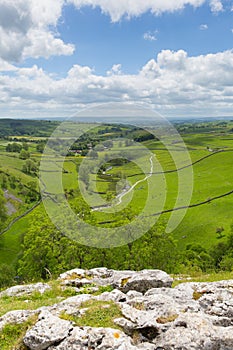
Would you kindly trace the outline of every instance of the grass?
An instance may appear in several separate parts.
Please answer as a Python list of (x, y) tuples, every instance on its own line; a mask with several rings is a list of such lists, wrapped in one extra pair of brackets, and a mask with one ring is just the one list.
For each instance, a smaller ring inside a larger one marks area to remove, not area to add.
[(29, 226), (29, 223), (32, 217), (38, 212), (44, 211), (44, 209), (43, 204), (41, 204), (26, 216), (21, 219), (14, 224), (12, 226), (7, 232), (1, 235), (0, 236), (0, 264), (2, 263), (13, 264), (16, 262), (18, 255), (19, 254), (21, 250), (21, 246), (22, 236), (25, 232)]
[[(189, 151), (192, 162), (210, 154), (211, 156), (194, 165), (193, 168), (194, 181), (193, 194), (191, 200), (191, 204), (199, 203), (208, 199), (225, 193), (233, 189), (232, 170), (232, 152), (228, 152), (216, 154), (212, 154), (207, 150), (207, 146), (214, 148), (222, 148), (231, 150), (233, 146), (233, 140), (228, 135), (208, 134), (189, 134), (184, 137), (187, 145), (191, 145), (196, 148)], [(232, 220), (231, 208), (233, 195), (198, 207), (187, 210), (184, 218), (180, 224), (173, 232), (173, 234), (178, 243), (179, 249), (184, 249), (187, 244), (197, 241), (206, 248), (220, 241), (216, 233), (216, 228), (220, 226), (224, 227), (224, 233), (225, 237), (229, 233)], [(148, 182), (150, 185), (150, 192), (154, 192), (153, 198), (150, 198), (151, 204), (147, 209), (147, 214), (153, 213), (160, 211), (156, 205), (162, 200), (163, 186), (163, 180), (154, 174)], [(166, 201), (164, 209), (171, 209), (176, 206), (178, 178), (178, 174), (175, 172), (165, 175), (166, 183)], [(171, 156), (167, 150), (161, 148), (157, 141), (148, 141), (146, 143), (155, 153), (164, 170), (175, 170), (175, 165)], [(148, 190), (148, 185), (143, 183), (139, 192), (138, 187), (135, 188), (133, 197), (129, 203), (135, 212), (139, 213), (144, 206)], [(138, 168), (132, 163), (128, 163), (122, 166), (113, 168), (109, 173), (116, 173), (122, 171), (127, 177), (138, 172)], [(111, 215), (102, 213), (94, 212), (97, 222), (111, 221)], [(177, 147), (177, 151), (174, 151), (179, 160), (179, 164), (188, 165), (187, 160), (182, 160), (183, 154), (182, 150), (178, 150), (178, 146), (174, 145), (173, 148)], [(188, 178), (188, 171), (182, 170), (187, 181), (186, 188), (184, 188), (184, 195), (190, 184)], [(104, 183), (98, 183), (98, 190), (105, 192), (108, 184)], [(137, 176), (128, 178), (132, 185), (137, 180)], [(171, 215), (166, 214), (161, 216), (166, 223)], [(125, 196), (121, 207), (123, 207), (127, 200), (127, 196)]]
[[(49, 306), (59, 302), (65, 299), (70, 296), (78, 294), (71, 288), (67, 288), (63, 290), (60, 285), (58, 281), (52, 281), (48, 283), (51, 287), (51, 289), (46, 291), (42, 294), (36, 291), (30, 295), (26, 295), (17, 297), (4, 296), (0, 298), (0, 316), (1, 316), (10, 311), (15, 310), (35, 310), (43, 306)], [(12, 304), (12, 300), (14, 301)]]
[[(189, 275), (185, 276), (184, 275), (178, 276), (180, 275), (173, 275), (174, 281), (172, 285), (172, 287), (174, 287), (182, 283), (193, 282), (216, 282), (224, 280), (233, 280), (233, 272), (227, 272), (222, 271), (220, 272), (210, 272), (209, 274), (205, 273), (206, 274), (199, 272)], [(175, 279), (179, 277), (179, 280)], [(186, 279), (189, 278), (188, 280)]]
[[(195, 242), (200, 243), (203, 247), (208, 248), (219, 241), (224, 240), (229, 232), (232, 221), (232, 206), (233, 194), (208, 204), (188, 210), (179, 226), (172, 232), (180, 250), (185, 249), (186, 245)], [(233, 161), (233, 152), (214, 154), (193, 166), (194, 182), (194, 188), (191, 203), (197, 203), (229, 191), (233, 189), (232, 169)], [(177, 172), (165, 174), (165, 180), (160, 176), (154, 175), (148, 180), (135, 187), (134, 191), (123, 198), (122, 204), (116, 207), (121, 210), (126, 205), (130, 205), (136, 214), (141, 212), (145, 205), (149, 191), (149, 204), (145, 210), (148, 215), (160, 211), (159, 204), (162, 200), (163, 194), (166, 190), (166, 201), (163, 209), (172, 209), (176, 204), (178, 179)], [(233, 134), (227, 131), (233, 126), (229, 121), (227, 128), (218, 127), (213, 122), (211, 127), (207, 125), (191, 128), (189, 133), (182, 135), (189, 150), (190, 159), (194, 161), (211, 154), (207, 148), (233, 150)], [(36, 212), (33, 212), (13, 225), (7, 233), (0, 237), (0, 262), (14, 264), (20, 251), (21, 237), (27, 228), (30, 217)], [(175, 169), (175, 164), (169, 151), (171, 149), (181, 166), (189, 164), (188, 158), (184, 158), (184, 154), (179, 144), (171, 144), (167, 150), (162, 143), (155, 140), (143, 142), (156, 156), (164, 171)], [(21, 172), (24, 161), (13, 154), (3, 151), (7, 142), (2, 141), (0, 145), (0, 162), (2, 170), (14, 175), (25, 184), (36, 179)], [(78, 188), (76, 164), (80, 164), (83, 158), (67, 157), (64, 163), (64, 172), (62, 176), (63, 188), (69, 190)], [(145, 175), (130, 176), (140, 173), (140, 167), (132, 162), (119, 166), (115, 166), (108, 173), (114, 175), (120, 171), (126, 175), (131, 186)], [(121, 220), (121, 214), (98, 212), (93, 212), (94, 219), (98, 222)], [(97, 182), (97, 191), (106, 193), (110, 187), (110, 182)], [(143, 156), (138, 160), (143, 169), (149, 171), (149, 164), (148, 157)], [(56, 171), (61, 170), (62, 165), (59, 161), (53, 162), (48, 158), (49, 165)], [(54, 179), (55, 173), (46, 173), (46, 177), (53, 186), (56, 193), (56, 185)], [(223, 237), (219, 239), (216, 233), (216, 227), (224, 227)], [(171, 214), (162, 214), (162, 220), (168, 222)], [(190, 185), (188, 180), (184, 189), (184, 195)], [(118, 147), (116, 151), (120, 152), (126, 149)], [(34, 210), (43, 210), (42, 205)], [(106, 152), (102, 152), (99, 156), (104, 157)], [(34, 155), (40, 157), (36, 152)], [(155, 170), (159, 169), (155, 165)], [(104, 199), (107, 196), (103, 194)]]
[(35, 323), (37, 319), (37, 316), (32, 316), (34, 317), (31, 317), (25, 322), (21, 324), (6, 324), (0, 333), (0, 336), (1, 350), (26, 350), (27, 348), (23, 343), (23, 338), (29, 328), (31, 328)]
[(83, 315), (79, 316), (68, 315), (63, 313), (60, 317), (64, 319), (72, 321), (78, 326), (83, 327), (81, 326), (100, 327), (109, 328), (122, 329), (114, 323), (114, 319), (122, 317), (121, 311), (118, 305), (113, 302), (109, 301), (109, 302), (93, 300), (88, 301), (81, 304), (80, 308), (87, 309)]
[[(56, 280), (53, 280), (47, 283), (52, 289), (47, 290), (42, 294), (36, 290), (32, 294), (15, 297), (3, 296), (0, 299), (0, 317), (10, 311), (15, 310), (35, 310), (43, 306), (49, 306), (54, 304), (60, 302), (68, 297), (80, 294), (91, 294), (95, 296), (99, 295), (105, 292), (111, 292), (114, 288), (110, 286), (101, 286), (97, 292), (92, 292), (90, 287), (96, 285), (86, 285), (80, 292), (76, 292), (74, 288), (70, 287), (61, 287), (60, 282)], [(13, 299), (14, 303), (11, 303)]]
[[(60, 314), (60, 318), (74, 322), (75, 325), (81, 327), (87, 326), (92, 327), (99, 327), (116, 329), (114, 336), (116, 338), (120, 337), (118, 330), (122, 330), (122, 328), (114, 323), (114, 319), (122, 317), (121, 309), (117, 304), (112, 301), (102, 301), (93, 299), (82, 303), (79, 308), (86, 311), (80, 315), (70, 315), (64, 312)], [(7, 296), (0, 298), (0, 317), (9, 311), (16, 310), (35, 310), (42, 306), (47, 306), (55, 304), (75, 294), (72, 288), (68, 288), (63, 290), (58, 281), (50, 281), (51, 290), (46, 291), (43, 295), (38, 292), (33, 292), (32, 294), (19, 297), (7, 297)], [(26, 350), (26, 348), (23, 344), (22, 340), (27, 330), (33, 326), (37, 320), (37, 315), (34, 315), (25, 322), (21, 324), (7, 324), (0, 332), (0, 338), (1, 350)], [(228, 280), (233, 278), (233, 272), (222, 272), (221, 273), (199, 274), (193, 275), (188, 282), (211, 282), (223, 280)], [(156, 321), (161, 324), (172, 322), (177, 318), (176, 314), (160, 315), (156, 320)], [(203, 294), (194, 290), (193, 295), (193, 300), (198, 300)], [(183, 280), (176, 281), (173, 283), (173, 287), (183, 282), (187, 282), (187, 276), (183, 276)], [(143, 305), (137, 302), (134, 307), (140, 310), (144, 309)], [(107, 286), (102, 288), (98, 293), (103, 293), (104, 291), (111, 290), (111, 288)], [(132, 336), (136, 344), (137, 341), (137, 332)], [(180, 276), (172, 276), (175, 278)], [(11, 303), (13, 299), (15, 303)]]

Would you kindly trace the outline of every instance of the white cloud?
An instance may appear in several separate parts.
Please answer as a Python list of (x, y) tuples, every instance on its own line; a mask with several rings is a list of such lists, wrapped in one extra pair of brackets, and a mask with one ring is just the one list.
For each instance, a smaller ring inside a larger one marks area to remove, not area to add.
[(32, 57), (36, 58), (43, 57), (48, 58), (53, 55), (59, 56), (62, 55), (72, 55), (74, 51), (74, 45), (70, 44), (66, 44), (59, 38), (54, 37), (52, 33), (37, 29), (35, 30), (31, 29), (28, 33), (28, 37), (30, 41), (31, 45), (24, 48), (23, 53), (23, 58)]
[(156, 41), (157, 39), (158, 30), (154, 30), (156, 31), (149, 31), (145, 33), (144, 34), (143, 36), (144, 40), (151, 41)]
[(47, 58), (53, 55), (69, 55), (73, 53), (74, 47), (70, 44), (66, 44), (51, 30), (51, 26), (55, 27), (61, 15), (64, 2), (64, 0), (9, 0), (0, 0), (0, 35), (1, 39), (0, 44), (0, 57), (6, 61), (11, 62), (17, 62), (26, 57), (32, 57), (36, 58), (41, 56)]
[(214, 14), (218, 14), (218, 13), (223, 11), (224, 10), (222, 2), (219, 0), (210, 0), (210, 6), (211, 10)]
[(0, 76), (0, 100), (5, 103), (0, 105), (1, 116), (7, 105), (12, 112), (17, 111), (17, 116), (20, 116), (27, 111), (41, 116), (44, 110), (49, 117), (53, 113), (70, 115), (82, 106), (94, 103), (121, 101), (125, 100), (151, 104), (162, 113), (169, 114), (174, 114), (192, 115), (196, 113), (205, 114), (223, 114), (232, 113), (233, 97), (233, 51), (228, 51), (194, 57), (189, 57), (185, 51), (181, 50), (175, 52), (168, 50), (163, 50), (157, 56), (146, 63), (137, 74), (124, 74), (118, 64), (113, 66), (111, 70), (104, 75), (98, 75), (90, 67), (77, 65), (73, 66), (64, 78), (53, 77), (36, 66), (29, 68), (19, 68), (11, 73)]
[(0, 72), (5, 72), (16, 71), (19, 69), (16, 66), (12, 65), (5, 61), (0, 58)]
[(207, 30), (208, 29), (208, 25), (206, 24), (201, 24), (199, 27), (200, 30)]
[(79, 9), (85, 6), (98, 7), (102, 10), (102, 12), (110, 16), (113, 23), (120, 21), (124, 17), (129, 18), (133, 17), (137, 17), (147, 12), (151, 12), (152, 14), (159, 15), (165, 12), (173, 12), (178, 11), (184, 9), (188, 5), (192, 6), (195, 8), (202, 6), (204, 3), (208, 2), (210, 6), (211, 11), (216, 14), (224, 10), (223, 5), (221, 0), (143, 0), (145, 1), (139, 0), (67, 0), (67, 3), (72, 3)]
[(143, 0), (145, 1), (137, 0), (67, 0), (69, 4), (72, 3), (78, 8), (85, 6), (100, 7), (103, 13), (108, 14), (113, 22), (117, 22), (123, 17), (131, 18), (139, 16), (148, 11), (156, 15), (160, 14), (164, 12), (172, 12), (183, 9), (186, 5), (190, 5), (194, 7), (198, 7), (202, 5), (206, 0)]
[(108, 76), (113, 75), (120, 75), (122, 73), (121, 70), (122, 67), (121, 64), (116, 64), (112, 66), (111, 70), (107, 71), (107, 74)]
[[(98, 7), (106, 14), (110, 16), (113, 22), (119, 21), (123, 18), (137, 17), (147, 12), (157, 15), (167, 12), (172, 12), (181, 10), (187, 5), (198, 7), (209, 1), (212, 12), (216, 14), (224, 9), (221, 0), (117, 0), (0, 0), (0, 58), (8, 62), (18, 62), (23, 59), (30, 57), (34, 58), (43, 57), (47, 58), (53, 55), (72, 55), (75, 48), (71, 43), (65, 43), (56, 31), (57, 24), (62, 17), (62, 13), (63, 7), (69, 4), (73, 4), (79, 9), (85, 6)], [(144, 34), (144, 39), (153, 41), (156, 40), (156, 32), (148, 32)]]

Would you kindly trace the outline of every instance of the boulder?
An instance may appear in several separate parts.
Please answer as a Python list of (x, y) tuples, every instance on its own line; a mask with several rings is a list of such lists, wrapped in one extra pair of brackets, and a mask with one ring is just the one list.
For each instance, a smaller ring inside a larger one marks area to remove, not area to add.
[(143, 293), (147, 292), (149, 289), (154, 288), (158, 288), (165, 287), (170, 288), (172, 284), (173, 280), (168, 274), (162, 271), (158, 270), (141, 270), (143, 271), (135, 272), (130, 275), (124, 274), (121, 277), (117, 282), (115, 287), (117, 288), (118, 287), (122, 292), (126, 293), (133, 290), (138, 292)]
[(54, 344), (56, 344), (60, 342), (64, 339), (68, 337), (73, 328), (73, 326), (71, 322), (64, 320), (52, 315), (49, 311), (43, 311), (40, 315), (37, 322), (31, 329), (27, 331), (23, 339), (24, 344), (31, 350), (43, 350)]
[(5, 290), (0, 293), (0, 297), (4, 296), (15, 297), (26, 295), (29, 295), (36, 291), (37, 291), (42, 294), (46, 291), (52, 288), (48, 285), (49, 284), (38, 282), (40, 283), (24, 285), (19, 285), (11, 287)]
[(27, 321), (28, 318), (37, 313), (36, 311), (30, 310), (15, 310), (7, 313), (1, 317), (0, 318), (0, 332), (6, 324), (19, 324), (24, 322)]
[[(159, 270), (127, 271), (118, 271), (102, 268), (88, 270), (74, 269), (60, 276), (61, 283), (72, 281), (81, 281), (85, 284), (89, 281), (97, 286), (111, 286), (116, 288), (110, 292), (105, 292), (99, 295), (83, 294), (70, 297), (54, 305), (43, 307), (33, 311), (13, 311), (0, 318), (0, 330), (6, 323), (20, 323), (25, 321), (33, 314), (41, 312), (38, 321), (25, 335), (24, 342), (30, 350), (64, 350), (68, 349), (81, 350), (134, 350), (138, 349), (147, 350), (233, 350), (233, 280), (208, 283), (187, 282), (170, 289), (173, 280), (164, 272)], [(81, 304), (89, 300), (111, 301), (117, 304), (121, 311), (122, 315), (113, 321), (118, 329), (89, 327), (77, 327), (71, 322), (60, 318), (61, 313), (81, 317), (87, 310), (86, 306)], [(34, 287), (28, 290), (36, 290), (38, 284)]]
[(133, 345), (131, 338), (127, 336), (122, 332), (118, 330), (109, 328), (95, 328), (85, 327), (81, 328), (79, 327), (75, 327), (69, 337), (67, 338), (57, 346), (53, 346), (48, 348), (48, 350), (91, 350), (89, 349), (98, 350), (135, 350), (139, 349), (144, 350), (151, 350), (156, 348), (151, 344), (142, 344), (138, 347)]
[(169, 329), (165, 332), (162, 332), (157, 338), (155, 342), (157, 348), (167, 350), (233, 350), (233, 327), (220, 327), (214, 326), (210, 317), (203, 314), (185, 313), (187, 314), (180, 314), (179, 316)]
[(112, 290), (114, 291), (109, 292), (105, 292), (100, 295), (94, 298), (98, 300), (108, 301), (112, 301), (122, 303), (127, 301), (127, 295), (123, 293), (119, 290), (117, 289)]
[(94, 284), (98, 286), (112, 286), (112, 287), (120, 290), (125, 293), (129, 291), (135, 291), (143, 293), (152, 288), (171, 287), (173, 280), (168, 274), (160, 270), (153, 270), (131, 271), (126, 270), (122, 271), (111, 270), (106, 268), (98, 268), (94, 269), (88, 270), (75, 269), (68, 272), (59, 276), (61, 280), (64, 285), (70, 285), (78, 288), (90, 284)]

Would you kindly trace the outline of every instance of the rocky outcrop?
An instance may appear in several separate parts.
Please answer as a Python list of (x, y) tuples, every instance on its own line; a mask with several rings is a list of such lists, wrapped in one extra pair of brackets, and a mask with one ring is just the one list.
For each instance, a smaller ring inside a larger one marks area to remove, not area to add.
[(0, 297), (5, 296), (13, 297), (14, 296), (18, 297), (21, 296), (25, 295), (29, 295), (36, 291), (42, 294), (47, 290), (48, 290), (51, 288), (48, 284), (38, 282), (40, 283), (26, 285), (22, 285), (14, 286), (0, 293)]
[(28, 320), (28, 318), (37, 313), (37, 311), (29, 310), (15, 310), (7, 313), (1, 317), (0, 318), (0, 332), (6, 324), (18, 324), (23, 323)]
[[(156, 270), (147, 270), (139, 272), (127, 271), (117, 271), (100, 268), (86, 271), (77, 269), (68, 272), (60, 276), (59, 280), (63, 287), (69, 285), (76, 290), (87, 286), (86, 280), (93, 286), (112, 286), (114, 290), (97, 295), (89, 294), (79, 294), (65, 299), (54, 305), (33, 311), (18, 311), (13, 314), (7, 314), (0, 319), (0, 327), (3, 321), (15, 322), (18, 316), (22, 321), (34, 312), (39, 313), (38, 320), (33, 327), (26, 332), (23, 343), (31, 350), (64, 350), (68, 349), (83, 350), (111, 350), (134, 350), (138, 349), (145, 350), (233, 350), (233, 280), (208, 283), (201, 283), (187, 282), (171, 288), (171, 278), (164, 272)], [(66, 314), (66, 319), (73, 315), (77, 319), (87, 312), (88, 306), (83, 307), (83, 303), (91, 300), (105, 303), (113, 302), (121, 309), (121, 316), (114, 319), (115, 327), (110, 328), (84, 327), (78, 327), (76, 323), (62, 319), (63, 315)], [(77, 287), (76, 281), (82, 284)]]
[(132, 290), (144, 293), (148, 290), (152, 288), (165, 287), (171, 287), (173, 281), (171, 277), (166, 273), (162, 271), (158, 270), (126, 271), (117, 271), (105, 268), (97, 268), (86, 271), (82, 269), (75, 269), (67, 272), (61, 275), (60, 278), (62, 281), (63, 285), (68, 286), (82, 287), (91, 283), (93, 283), (99, 286), (111, 286), (120, 290), (125, 293)]
[(47, 311), (42, 311), (37, 322), (34, 327), (27, 332), (24, 338), (24, 344), (30, 348), (28, 349), (37, 350), (42, 350), (47, 349), (54, 344), (58, 344), (66, 338), (68, 337), (73, 328), (72, 323), (54, 316)]
[(154, 349), (153, 345), (148, 343), (142, 344), (138, 346), (133, 346), (131, 339), (124, 334), (124, 332), (117, 330), (109, 328), (95, 328), (85, 327), (81, 328), (75, 327), (72, 332), (71, 335), (57, 346), (52, 346), (47, 350), (87, 350), (94, 349), (105, 350), (109, 349), (114, 350), (138, 350), (136, 349), (147, 350)]

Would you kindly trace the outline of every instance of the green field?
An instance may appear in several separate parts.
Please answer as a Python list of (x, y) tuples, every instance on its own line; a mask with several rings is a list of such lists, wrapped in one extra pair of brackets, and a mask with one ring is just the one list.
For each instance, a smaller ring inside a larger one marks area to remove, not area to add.
[[(106, 160), (106, 172), (95, 175), (90, 173), (87, 189), (87, 198), (91, 199), (91, 203), (93, 207), (101, 205), (100, 199), (112, 205), (116, 204), (117, 214), (106, 212), (102, 210), (91, 211), (91, 215), (96, 224), (105, 227), (112, 224), (117, 225), (117, 221), (121, 216), (121, 210), (129, 206), (136, 216), (143, 210), (149, 193), (149, 204), (147, 208), (147, 216), (152, 217), (161, 211), (158, 203), (161, 201), (165, 190), (166, 197), (159, 220), (166, 224), (171, 216), (173, 210), (177, 205), (176, 201), (178, 193), (178, 178), (183, 175), (186, 181), (183, 191), (183, 197), (189, 186), (193, 186), (193, 191), (191, 199), (182, 222), (173, 230), (172, 234), (176, 240), (179, 248), (183, 251), (189, 243), (200, 243), (203, 247), (208, 248), (222, 240), (223, 242), (230, 231), (230, 226), (233, 222), (232, 213), (233, 193), (221, 198), (221, 196), (233, 190), (233, 179), (232, 175), (233, 163), (233, 136), (231, 131), (233, 123), (228, 121), (224, 127), (220, 126), (216, 123), (206, 123), (204, 127), (183, 127), (182, 136), (189, 151), (190, 161), (186, 157), (183, 149), (179, 143), (170, 144), (167, 149), (160, 141), (154, 140), (142, 141), (143, 145), (148, 148), (150, 154), (155, 156), (153, 171), (149, 179), (144, 179), (150, 172), (150, 158), (142, 152), (137, 159), (121, 164), (115, 164), (110, 161)], [(63, 163), (55, 159), (48, 159), (52, 171), (47, 175), (54, 187), (49, 190), (56, 191), (56, 182), (54, 178), (57, 172), (63, 171), (62, 178), (64, 192), (76, 193), (67, 197), (72, 205), (81, 195), (78, 189), (78, 168), (85, 157), (74, 157), (68, 156)], [(31, 217), (38, 211), (43, 212), (43, 203), (29, 214), (15, 222), (0, 238), (0, 262), (14, 263), (21, 249), (20, 243), (22, 236), (28, 228)], [(32, 181), (36, 182), (38, 187), (37, 177), (22, 172), (22, 168), (25, 161), (19, 158), (19, 154), (6, 152), (5, 148), (10, 140), (0, 140), (0, 171), (8, 176), (14, 176), (25, 187)], [(15, 189), (9, 187), (8, 191), (23, 201), (22, 205), (18, 206), (16, 213), (8, 217), (7, 224), (32, 207), (37, 202), (26, 203), (24, 196), (18, 189), (17, 185)], [(31, 138), (28, 134), (29, 149), (32, 158), (39, 162), (41, 155), (36, 149), (36, 143), (40, 137), (34, 134)], [(118, 141), (114, 141), (114, 153), (122, 154), (126, 151), (136, 150), (130, 146), (120, 145)], [(122, 202), (117, 204), (115, 197), (121, 193), (124, 186), (129, 190), (130, 186), (135, 186), (132, 191), (122, 197)], [(116, 133), (105, 132), (102, 126), (101, 133), (102, 140), (111, 137), (116, 138)], [(98, 152), (99, 159), (104, 159), (110, 151), (105, 149)], [(216, 232), (218, 227), (224, 228), (224, 234), (220, 238)], [(193, 173), (193, 185), (187, 178), (191, 168)], [(92, 137), (96, 143), (98, 133), (93, 132)], [(178, 170), (174, 161), (174, 155), (179, 163)], [(158, 174), (161, 168), (165, 174)], [(43, 142), (45, 136), (40, 136)], [(47, 168), (41, 170), (46, 172)], [(82, 186), (85, 186), (80, 179)], [(180, 208), (180, 212), (185, 210)], [(167, 213), (162, 211), (171, 211)]]

